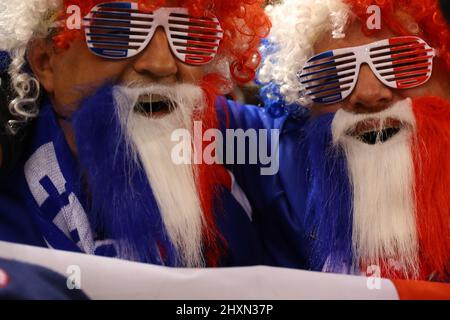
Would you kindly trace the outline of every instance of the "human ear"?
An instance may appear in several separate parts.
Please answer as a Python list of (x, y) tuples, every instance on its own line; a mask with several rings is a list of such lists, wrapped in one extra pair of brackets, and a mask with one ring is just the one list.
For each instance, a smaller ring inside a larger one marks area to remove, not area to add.
[(48, 94), (52, 94), (54, 90), (54, 86), (55, 76), (54, 69), (51, 64), (52, 58), (55, 53), (54, 47), (52, 42), (46, 39), (37, 39), (32, 41), (28, 49), (27, 54), (27, 59), (30, 66), (34, 74), (37, 78), (41, 85), (45, 90)]

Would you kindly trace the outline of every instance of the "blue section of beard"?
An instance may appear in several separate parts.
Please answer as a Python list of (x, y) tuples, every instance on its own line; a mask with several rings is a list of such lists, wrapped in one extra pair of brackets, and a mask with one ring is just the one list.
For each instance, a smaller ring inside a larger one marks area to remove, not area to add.
[(141, 164), (136, 162), (127, 149), (127, 145), (114, 104), (113, 87), (105, 86), (84, 101), (79, 109), (72, 118), (82, 172), (85, 178), (89, 197), (89, 216), (94, 229), (101, 239), (114, 239), (119, 246), (119, 257), (154, 264), (162, 264), (172, 266), (178, 266), (178, 259), (174, 248), (167, 236), (156, 201)]
[(348, 176), (346, 160), (343, 150), (332, 145), (332, 137), (331, 126), (334, 116), (333, 112), (310, 120), (305, 128), (305, 141), (308, 145), (309, 181), (310, 188), (308, 192), (305, 224), (307, 231), (315, 240), (313, 245), (310, 264), (313, 270), (321, 270), (327, 260), (327, 271), (342, 272), (352, 265), (352, 191)]

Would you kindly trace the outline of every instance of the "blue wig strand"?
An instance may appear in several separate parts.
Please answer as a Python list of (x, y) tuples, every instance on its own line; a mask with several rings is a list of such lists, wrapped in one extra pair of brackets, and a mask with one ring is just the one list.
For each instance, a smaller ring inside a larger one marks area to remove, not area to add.
[(111, 238), (117, 241), (119, 245), (119, 256), (125, 254), (126, 258), (148, 263), (179, 266), (179, 260), (176, 251), (166, 233), (156, 201), (143, 169), (140, 163), (136, 163), (129, 152), (114, 105), (112, 86), (105, 86), (83, 102), (81, 107), (72, 118), (80, 160), (81, 167), (86, 174), (90, 192), (90, 217), (94, 230), (105, 238)]
[(308, 194), (305, 227), (311, 228), (310, 233), (314, 235), (316, 239), (311, 260), (311, 266), (314, 270), (321, 271), (327, 261), (327, 271), (344, 272), (343, 268), (351, 268), (353, 264), (352, 243), (352, 191), (348, 175), (345, 156), (342, 150), (332, 146), (331, 124), (334, 117), (333, 112), (309, 121), (306, 130), (307, 140), (310, 147), (308, 152), (310, 171), (310, 190)]
[[(309, 112), (307, 108), (296, 104), (287, 104), (282, 94), (281, 94), (279, 85), (272, 82), (266, 83), (259, 82), (259, 71), (255, 81), (257, 85), (261, 86), (259, 94), (261, 100), (267, 113), (274, 118), (279, 118), (288, 115), (296, 117), (302, 117)], [(263, 60), (267, 59), (269, 54), (271, 54), (279, 50), (279, 46), (268, 39), (262, 39), (260, 47), (260, 52)], [(277, 63), (277, 61), (270, 61), (273, 63)]]

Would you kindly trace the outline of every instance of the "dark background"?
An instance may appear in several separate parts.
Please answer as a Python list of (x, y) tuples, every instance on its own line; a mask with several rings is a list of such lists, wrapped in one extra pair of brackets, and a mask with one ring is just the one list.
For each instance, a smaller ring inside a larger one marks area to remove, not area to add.
[(450, 24), (450, 0), (440, 0), (442, 8), (449, 24)]

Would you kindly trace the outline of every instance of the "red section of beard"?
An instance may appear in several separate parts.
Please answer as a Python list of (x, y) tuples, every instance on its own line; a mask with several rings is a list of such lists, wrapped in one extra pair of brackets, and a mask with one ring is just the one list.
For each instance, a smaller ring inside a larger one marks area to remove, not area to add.
[[(207, 266), (212, 267), (218, 266), (221, 259), (226, 251), (227, 247), (226, 241), (219, 232), (216, 223), (216, 214), (221, 215), (221, 207), (219, 195), (220, 188), (224, 187), (228, 188), (231, 184), (231, 177), (222, 165), (218, 164), (207, 164), (203, 163), (196, 165), (197, 184), (204, 217), (206, 224), (203, 228), (203, 238), (204, 250)], [(206, 103), (204, 111), (200, 114), (194, 115), (194, 121), (201, 121), (202, 125), (202, 136), (210, 128), (219, 128), (215, 103), (218, 96), (218, 89), (228, 83), (219, 75), (211, 74), (204, 77), (201, 86), (205, 95)], [(195, 144), (199, 143), (199, 149), (203, 150), (209, 142), (194, 142)]]
[(416, 117), (417, 133), (413, 146), (413, 155), (416, 178), (415, 177), (416, 209), (418, 234), (420, 247), (421, 279), (427, 279), (434, 274), (433, 279), (442, 281), (450, 277), (450, 103), (440, 98), (428, 97), (413, 99), (413, 111)]

